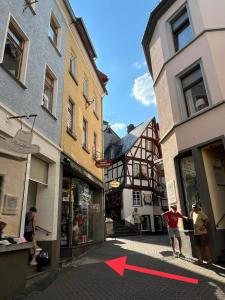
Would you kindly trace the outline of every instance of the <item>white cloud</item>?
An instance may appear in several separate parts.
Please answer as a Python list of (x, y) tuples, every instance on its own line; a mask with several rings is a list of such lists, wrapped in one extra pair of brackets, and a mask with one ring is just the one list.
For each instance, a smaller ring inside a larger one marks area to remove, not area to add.
[(117, 130), (124, 130), (125, 129), (127, 125), (123, 123), (115, 123), (111, 125), (111, 128), (116, 131)]
[(150, 106), (152, 104), (156, 104), (155, 94), (154, 91), (153, 86), (153, 82), (149, 74), (147, 73), (145, 73), (145, 74), (135, 79), (134, 82), (132, 89), (132, 95), (136, 100), (140, 102), (144, 105), (146, 106)]
[(145, 60), (144, 62), (140, 62), (136, 61), (131, 65), (137, 69), (142, 69), (146, 64)]

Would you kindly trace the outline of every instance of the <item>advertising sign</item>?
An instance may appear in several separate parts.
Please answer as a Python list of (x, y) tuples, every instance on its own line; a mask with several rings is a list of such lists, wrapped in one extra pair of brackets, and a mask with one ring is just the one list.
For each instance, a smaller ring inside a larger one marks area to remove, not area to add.
[(103, 160), (105, 159), (96, 161), (95, 166), (99, 168), (106, 168), (111, 166), (112, 164), (112, 160)]

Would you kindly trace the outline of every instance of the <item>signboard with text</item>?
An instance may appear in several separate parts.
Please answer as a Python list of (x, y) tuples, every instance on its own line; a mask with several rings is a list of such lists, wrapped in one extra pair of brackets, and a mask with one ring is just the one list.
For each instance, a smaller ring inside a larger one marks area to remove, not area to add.
[(112, 160), (103, 160), (105, 159), (96, 161), (95, 166), (99, 168), (106, 168), (111, 166), (112, 164)]

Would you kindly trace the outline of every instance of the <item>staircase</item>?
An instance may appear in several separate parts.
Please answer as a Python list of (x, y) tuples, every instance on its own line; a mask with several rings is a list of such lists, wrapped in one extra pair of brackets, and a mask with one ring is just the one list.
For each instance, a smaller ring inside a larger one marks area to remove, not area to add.
[(134, 227), (126, 226), (124, 221), (116, 220), (114, 220), (113, 223), (114, 232), (114, 236), (118, 236), (116, 237), (123, 236), (128, 236), (137, 235), (137, 233)]

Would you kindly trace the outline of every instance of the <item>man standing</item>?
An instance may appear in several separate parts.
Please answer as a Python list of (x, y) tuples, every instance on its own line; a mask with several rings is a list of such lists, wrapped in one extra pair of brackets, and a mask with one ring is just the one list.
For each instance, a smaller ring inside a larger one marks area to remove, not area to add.
[(201, 247), (205, 252), (207, 260), (207, 264), (212, 264), (212, 260), (210, 250), (208, 246), (208, 234), (206, 226), (207, 226), (208, 222), (209, 222), (208, 217), (205, 213), (202, 212), (200, 207), (197, 203), (192, 205), (192, 210), (190, 216), (193, 220), (194, 230), (194, 240), (196, 255), (198, 259), (197, 264), (202, 264), (203, 262), (201, 251)]
[(138, 209), (136, 208), (134, 208), (134, 210), (132, 214), (134, 221), (134, 223), (138, 233), (141, 234), (141, 230), (140, 225), (141, 227), (141, 220), (139, 212), (138, 214)]
[[(183, 216), (178, 212), (177, 211), (177, 205), (175, 204), (171, 204), (171, 209), (168, 211), (162, 214), (161, 215), (166, 222), (167, 224), (168, 232), (173, 252), (174, 257), (184, 257), (181, 250), (182, 248), (182, 243), (179, 230), (178, 227), (178, 219), (181, 218), (188, 218), (184, 216)], [(175, 237), (178, 241), (179, 247), (179, 251), (178, 255), (176, 254), (175, 247), (175, 243), (174, 239)]]

